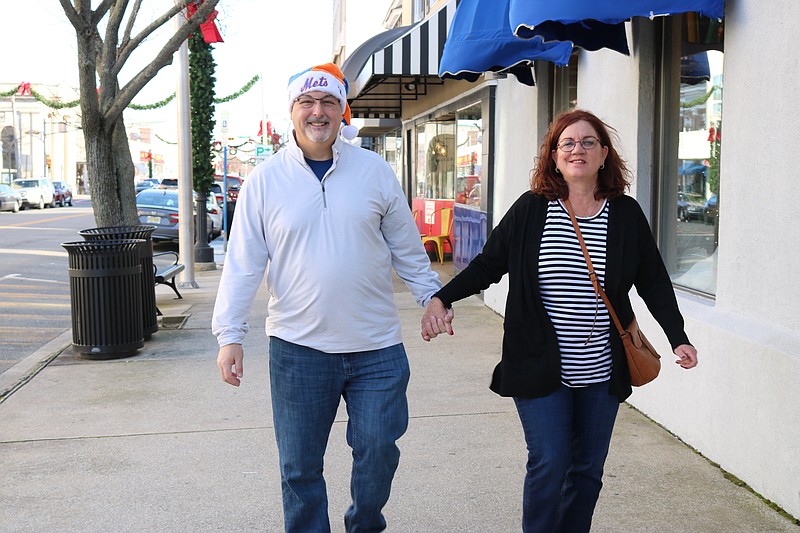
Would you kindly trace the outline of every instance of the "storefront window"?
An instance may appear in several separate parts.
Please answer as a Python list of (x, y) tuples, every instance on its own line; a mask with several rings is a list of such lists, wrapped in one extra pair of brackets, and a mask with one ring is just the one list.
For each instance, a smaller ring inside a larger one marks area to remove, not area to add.
[(481, 109), (480, 102), (457, 112), (456, 135), (456, 170), (455, 203), (477, 207), (481, 207), (481, 181), (480, 177), (482, 156), (482, 130)]
[(716, 282), (718, 238), (720, 167), (720, 152), (722, 137), (723, 107), (722, 102), (723, 79), (722, 23), (694, 14), (682, 16), (680, 66), (672, 78), (679, 84), (679, 99), (671, 111), (679, 116), (677, 123), (678, 130), (672, 133), (677, 139), (677, 164), (668, 163), (665, 197), (676, 199), (671, 208), (667, 205), (664, 210), (662, 223), (666, 232), (661, 241), (669, 271), (675, 285), (712, 295), (716, 293)]
[(451, 121), (445, 122), (431, 122), (423, 124), (417, 127), (417, 169), (416, 198), (447, 199), (452, 200), (454, 196), (455, 152), (455, 123)]
[(563, 112), (574, 110), (577, 105), (578, 50), (574, 50), (570, 57), (568, 65), (564, 67), (552, 65), (552, 93), (551, 108), (552, 116), (554, 117)]
[(398, 179), (402, 181), (402, 139), (400, 130), (397, 130), (389, 133), (383, 137), (383, 156), (395, 172)]
[(456, 174), (453, 233), (451, 241), (453, 245), (452, 255), (454, 267), (463, 270), (482, 249), (486, 239), (487, 219), (483, 189), (485, 175), (482, 171), (483, 155), (483, 128), (481, 103), (477, 102), (456, 112)]

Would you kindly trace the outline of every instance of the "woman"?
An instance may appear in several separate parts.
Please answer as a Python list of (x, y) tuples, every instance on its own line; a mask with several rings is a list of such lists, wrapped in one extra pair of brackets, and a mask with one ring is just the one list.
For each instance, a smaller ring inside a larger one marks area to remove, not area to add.
[(602, 473), (619, 404), (631, 394), (630, 378), (622, 344), (602, 300), (595, 294), (578, 240), (563, 202), (571, 202), (597, 274), (622, 324), (628, 324), (634, 316), (628, 293), (634, 285), (665, 333), (682, 368), (697, 366), (696, 350), (689, 343), (671, 282), (644, 214), (635, 200), (623, 194), (629, 185), (629, 172), (612, 143), (607, 125), (590, 112), (577, 110), (559, 115), (551, 125), (541, 145), (531, 187), (513, 205), (489, 237), (482, 251), (467, 267), (433, 297), (422, 321), (422, 335), (426, 341), (444, 332), (452, 334), (452, 303), (487, 288), (508, 273), (509, 293), (506, 301), (502, 358), (494, 372), (490, 388), (499, 395), (513, 397), (526, 438), (528, 457), (523, 498), (523, 532), (588, 532), (602, 483)]

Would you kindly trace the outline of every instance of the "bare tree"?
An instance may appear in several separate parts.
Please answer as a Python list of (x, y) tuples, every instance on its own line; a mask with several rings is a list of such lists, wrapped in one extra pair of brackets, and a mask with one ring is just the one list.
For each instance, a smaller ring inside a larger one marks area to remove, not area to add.
[[(121, 88), (118, 79), (121, 70), (137, 47), (157, 30), (179, 13), (185, 13), (185, 7), (194, 0), (175, 0), (175, 5), (149, 24), (136, 35), (131, 35), (143, 0), (101, 0), (96, 8), (92, 8), (92, 0), (59, 0), (66, 15), (76, 32), (78, 53), (81, 118), (86, 147), (87, 169), (89, 174), (95, 221), (99, 227), (138, 224), (135, 201), (134, 168), (123, 119), (123, 111), (144, 86), (165, 66), (171, 64), (173, 55), (192, 32), (197, 30), (220, 0), (205, 0), (194, 15), (172, 35), (155, 57)], [(104, 35), (99, 29), (104, 22)], [(127, 11), (127, 22), (123, 24)]]

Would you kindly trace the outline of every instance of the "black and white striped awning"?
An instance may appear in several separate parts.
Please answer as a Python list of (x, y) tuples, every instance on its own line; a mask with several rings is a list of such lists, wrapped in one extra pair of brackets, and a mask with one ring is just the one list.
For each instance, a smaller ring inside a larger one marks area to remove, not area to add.
[(345, 60), (342, 69), (350, 84), (348, 95), (353, 118), (401, 118), (403, 101), (414, 100), (427, 93), (428, 85), (440, 85), (444, 82), (438, 77), (439, 65), (448, 31), (459, 0), (449, 0), (445, 5), (422, 21), (410, 26), (392, 29), (377, 35), (364, 43)]

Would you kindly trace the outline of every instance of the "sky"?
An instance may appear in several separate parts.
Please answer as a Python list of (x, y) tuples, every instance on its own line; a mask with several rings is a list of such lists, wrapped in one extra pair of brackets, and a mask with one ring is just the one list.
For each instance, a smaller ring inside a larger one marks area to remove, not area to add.
[[(256, 74), (261, 80), (246, 94), (229, 103), (216, 105), (217, 123), (223, 115), (227, 115), (230, 137), (256, 136), (260, 119), (266, 115), (278, 131), (287, 131), (290, 125), (285, 86), (290, 76), (311, 66), (330, 61), (332, 53), (332, 0), (221, 0), (218, 5), (218, 26), (225, 42), (213, 46), (216, 64), (216, 97), (221, 98), (236, 92)], [(62, 83), (78, 87), (77, 50), (74, 30), (68, 21), (58, 0), (0, 0), (3, 5), (3, 28), (0, 32), (0, 47), (4, 52), (0, 68), (0, 83), (30, 82), (32, 86)], [(362, 40), (382, 31), (381, 23), (391, 0), (348, 0), (349, 22), (358, 25)], [(155, 111), (127, 111), (125, 117), (129, 129), (139, 123), (151, 123), (155, 133), (165, 137), (176, 136), (177, 109), (174, 103)], [(134, 103), (145, 105), (160, 101), (175, 92), (177, 67), (173, 65), (164, 68), (134, 99)], [(170, 22), (148, 42), (139, 47), (119, 77), (122, 85), (150, 61), (174, 27)], [(164, 11), (168, 1), (144, 0), (137, 27), (143, 28), (145, 23)], [(357, 15), (364, 20), (352, 20)]]

